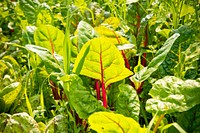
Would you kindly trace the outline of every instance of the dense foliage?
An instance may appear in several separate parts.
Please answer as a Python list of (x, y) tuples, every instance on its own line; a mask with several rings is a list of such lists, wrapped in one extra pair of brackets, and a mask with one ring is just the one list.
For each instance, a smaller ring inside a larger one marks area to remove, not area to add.
[(15, 132), (28, 132), (63, 133), (67, 132), (74, 133), (84, 132), (93, 133), (98, 132), (123, 133), (164, 132), (169, 133), (184, 132), (195, 133), (200, 132), (200, 60), (200, 0), (194, 0), (75, 0), (0, 0), (0, 105), (0, 132), (6, 133)]

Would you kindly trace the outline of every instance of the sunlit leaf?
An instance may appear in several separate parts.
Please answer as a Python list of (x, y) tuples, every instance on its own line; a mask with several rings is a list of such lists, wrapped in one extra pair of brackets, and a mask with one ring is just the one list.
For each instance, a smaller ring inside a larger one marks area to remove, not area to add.
[(198, 104), (200, 104), (199, 96), (200, 94), (200, 83), (194, 80), (182, 80), (173, 76), (167, 76), (162, 79), (157, 80), (153, 85), (152, 89), (150, 90), (149, 95), (153, 98), (148, 99), (147, 102), (146, 106), (146, 110), (150, 112), (154, 112), (159, 111), (159, 113), (168, 113), (181, 112), (186, 111)]
[(110, 17), (106, 19), (101, 25), (107, 26), (115, 30), (116, 29), (118, 28), (120, 24), (120, 20), (118, 18), (114, 17)]
[(5, 104), (4, 110), (5, 112), (9, 110), (10, 107), (16, 99), (21, 90), (22, 86), (22, 84), (18, 82), (14, 82), (16, 83), (13, 83), (8, 86), (7, 86), (1, 90), (0, 91), (0, 98), (4, 101), (0, 101), (4, 103), (2, 104)]
[(96, 38), (91, 40), (85, 44), (80, 52), (77, 57), (74, 67), (73, 71), (75, 72), (85, 52), (86, 47), (90, 47), (90, 49), (88, 53), (85, 58), (82, 69), (80, 72), (81, 75), (83, 75), (96, 79), (100, 80), (102, 83), (102, 79), (103, 79), (106, 87), (110, 84), (123, 79), (133, 74), (132, 73), (132, 72), (127, 69), (124, 64), (125, 64), (123, 58), (121, 54), (113, 43), (113, 42), (108, 39), (110, 38), (101, 37), (100, 38)]
[(191, 6), (184, 4), (181, 10), (180, 17), (182, 17), (189, 14), (194, 14), (195, 13), (195, 9)]
[(115, 33), (117, 32), (105, 26), (101, 25), (99, 26), (94, 28), (100, 36), (108, 37), (110, 40), (111, 42), (112, 40), (113, 44), (129, 44), (129, 43), (126, 38), (117, 33)]
[(88, 119), (90, 126), (90, 128), (98, 132), (99, 133), (142, 133), (146, 132), (146, 128), (141, 128), (139, 124), (134, 119), (127, 117), (124, 116), (120, 114), (117, 114), (109, 112), (99, 112), (92, 114)]
[(55, 52), (60, 55), (63, 55), (63, 49), (64, 33), (62, 31), (55, 27), (50, 25), (42, 25), (38, 27), (34, 34), (34, 40), (36, 44), (36, 45), (46, 48), (50, 51), (51, 51), (52, 55)]

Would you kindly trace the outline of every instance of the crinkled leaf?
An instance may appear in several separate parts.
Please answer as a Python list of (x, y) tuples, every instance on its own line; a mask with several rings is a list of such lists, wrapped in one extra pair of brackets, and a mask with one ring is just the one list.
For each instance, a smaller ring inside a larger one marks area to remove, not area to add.
[(198, 104), (200, 104), (199, 96), (200, 94), (200, 83), (195, 80), (182, 80), (173, 76), (167, 76), (162, 79), (157, 80), (153, 85), (153, 86), (149, 93), (149, 94), (153, 97), (147, 100), (146, 109), (149, 112), (154, 112), (159, 111), (159, 113), (168, 113), (181, 112), (186, 111)]
[(40, 4), (38, 0), (19, 0), (19, 4), (21, 9), (24, 13), (25, 16), (28, 21), (28, 23), (33, 24), (35, 24), (37, 19), (37, 15), (39, 11), (39, 8)]
[(125, 115), (123, 116), (131, 117), (136, 121), (138, 121), (139, 120), (140, 106), (139, 100), (136, 90), (131, 86), (127, 84), (120, 84), (119, 86), (119, 90), (120, 90), (119, 94), (117, 98), (116, 107), (116, 112)]
[(56, 63), (56, 60), (50, 52), (50, 51), (45, 48), (39, 46), (33, 45), (26, 45), (26, 48), (31, 51), (35, 53), (41, 58), (44, 63), (48, 73), (57, 72), (62, 72), (62, 70), (58, 63)]
[(0, 91), (0, 100), (1, 98), (0, 104), (3, 105), (4, 105), (4, 109), (0, 109), (3, 110), (5, 112), (9, 110), (10, 107), (16, 99), (21, 90), (22, 86), (21, 83), (17, 82), (16, 82), (14, 83), (13, 83), (7, 86), (1, 90)]
[(82, 80), (76, 75), (70, 75), (66, 77), (63, 77), (64, 80), (68, 80), (68, 82), (70, 82), (69, 94), (68, 97), (70, 104), (76, 111), (80, 118), (85, 119), (87, 119), (89, 116), (91, 114), (98, 111), (102, 111), (106, 109), (100, 104), (100, 103), (91, 93), (87, 88), (83, 86)]
[(142, 133), (146, 132), (146, 128), (141, 128), (139, 124), (134, 119), (127, 117), (124, 116), (120, 114), (116, 114), (109, 112), (97, 112), (93, 114), (88, 118), (89, 125), (90, 123), (90, 128), (98, 132), (99, 133)]
[(142, 70), (138, 72), (133, 76), (131, 78), (132, 81), (136, 81), (134, 80), (141, 82), (145, 81), (148, 77), (149, 78), (152, 73), (155, 72), (165, 59), (165, 58), (170, 50), (174, 42), (179, 36), (179, 35), (180, 34), (176, 33), (168, 39), (167, 40), (161, 48), (156, 52), (155, 56), (148, 65), (148, 66), (143, 68)]
[(176, 40), (173, 45), (171, 49), (167, 55), (165, 59), (161, 65), (160, 67), (164, 68), (163, 69), (160, 74), (159, 72), (160, 76), (162, 74), (162, 76), (171, 75), (177, 75), (175, 74), (179, 71), (174, 71), (175, 66), (179, 63), (181, 55), (180, 54), (186, 50), (190, 45), (194, 43), (195, 39), (194, 37), (195, 31), (195, 29), (193, 27), (185, 25), (182, 26), (174, 31), (175, 33), (179, 33), (180, 35)]
[(84, 44), (90, 40), (91, 39), (97, 36), (97, 34), (92, 26), (87, 23), (83, 21), (80, 21), (77, 28), (78, 42), (78, 48), (79, 52), (80, 50)]
[(46, 48), (50, 51), (51, 51), (52, 55), (55, 52), (60, 55), (63, 55), (63, 49), (64, 33), (62, 31), (55, 27), (50, 25), (42, 25), (38, 27), (34, 34), (34, 40), (36, 45)]
[(12, 115), (12, 116), (8, 114), (3, 113), (1, 114), (0, 115), (0, 125), (3, 125), (1, 126), (0, 127), (0, 132), (7, 133), (11, 133), (16, 132), (16, 133), (20, 132), (25, 133), (31, 132), (29, 133), (37, 133), (41, 132), (39, 131), (37, 122), (30, 116), (26, 113), (19, 113)]
[(46, 133), (59, 133), (66, 132), (68, 131), (68, 127), (69, 123), (68, 122), (68, 118), (66, 116), (60, 115), (55, 116), (52, 120), (49, 121), (46, 127), (45, 132)]
[(75, 72), (81, 60), (82, 59), (86, 49), (89, 47), (91, 48), (85, 58), (82, 69), (80, 72), (81, 75), (83, 75), (96, 79), (100, 80), (102, 83), (102, 79), (103, 79), (106, 87), (110, 84), (123, 79), (133, 74), (132, 73), (131, 71), (130, 71), (125, 67), (123, 58), (121, 54), (112, 41), (109, 40), (109, 38), (101, 37), (100, 38), (96, 38), (91, 40), (85, 44), (78, 55), (76, 60), (75, 63), (73, 72), (74, 71)]

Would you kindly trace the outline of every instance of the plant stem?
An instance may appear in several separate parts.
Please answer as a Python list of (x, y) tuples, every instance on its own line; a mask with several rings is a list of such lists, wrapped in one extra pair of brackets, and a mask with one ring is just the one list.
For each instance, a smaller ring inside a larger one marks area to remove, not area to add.
[[(106, 109), (107, 107), (107, 103), (106, 90), (104, 80), (104, 73), (103, 66), (102, 57), (102, 53), (100, 53), (100, 60), (101, 74), (101, 83), (102, 93), (103, 105)], [(102, 50), (102, 48), (100, 47), (101, 52)], [(100, 44), (100, 46), (101, 46), (101, 45)]]
[(123, 50), (122, 51), (122, 55), (124, 59), (126, 68), (128, 68), (130, 71), (130, 65), (128, 59), (127, 59), (125, 54)]
[(159, 118), (153, 130), (154, 133), (156, 133), (159, 126), (161, 122), (165, 115), (163, 113)]
[(105, 84), (106, 83), (102, 82), (102, 87), (101, 85), (102, 89), (102, 92), (103, 104), (104, 107), (107, 108), (107, 98), (106, 93)]
[(97, 99), (100, 100), (101, 99), (100, 94), (100, 88), (99, 81), (97, 79), (95, 82), (95, 88), (97, 96)]

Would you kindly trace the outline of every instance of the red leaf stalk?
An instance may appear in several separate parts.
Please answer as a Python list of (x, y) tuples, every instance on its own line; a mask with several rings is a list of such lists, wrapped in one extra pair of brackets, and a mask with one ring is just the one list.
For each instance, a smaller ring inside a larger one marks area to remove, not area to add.
[(99, 100), (101, 99), (100, 92), (100, 88), (99, 81), (97, 79), (95, 82), (95, 86), (97, 97), (98, 101)]
[[(107, 107), (107, 101), (106, 90), (104, 80), (104, 72), (102, 58), (102, 53), (100, 53), (100, 60), (101, 74), (101, 83), (102, 93), (103, 105), (106, 109)], [(99, 48), (101, 49), (101, 47)], [(101, 50), (101, 51), (102, 51), (103, 50)]]

